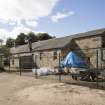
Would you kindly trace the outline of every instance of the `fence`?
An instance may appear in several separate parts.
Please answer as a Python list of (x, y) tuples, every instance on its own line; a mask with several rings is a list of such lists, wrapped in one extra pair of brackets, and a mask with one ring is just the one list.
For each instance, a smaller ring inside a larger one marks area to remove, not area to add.
[[(22, 58), (20, 57), (15, 59), (19, 59), (15, 62), (16, 65), (17, 63), (18, 67), (16, 67), (17, 71), (16, 73), (21, 75), (29, 76), (37, 78), (46, 79), (50, 79), (66, 83), (70, 84), (74, 84), (79, 85), (92, 87), (101, 88), (105, 89), (105, 56), (104, 58), (105, 53), (105, 49), (99, 48), (95, 49), (97, 48), (91, 49), (93, 48), (88, 49), (89, 48), (85, 49), (78, 49), (73, 51), (76, 55), (83, 59), (85, 59), (84, 60), (88, 66), (87, 68), (82, 68), (78, 69), (79, 73), (75, 74), (74, 74), (69, 71), (72, 69), (67, 67), (63, 69), (64, 73), (63, 71), (62, 73), (62, 68), (60, 68), (61, 59), (64, 60), (60, 54), (59, 55), (59, 56), (54, 58), (52, 55), (43, 55), (42, 57), (42, 53), (40, 56), (40, 60), (44, 59), (43, 62), (46, 62), (46, 65), (49, 66), (49, 67), (55, 63), (57, 67), (53, 70), (56, 71), (55, 69), (58, 69), (58, 72), (55, 73), (55, 71), (52, 75), (42, 76), (38, 76), (36, 72), (35, 75), (32, 72), (32, 68), (38, 67), (36, 65), (35, 61), (33, 59), (33, 55), (29, 57)], [(14, 62), (15, 61), (12, 61), (10, 62), (14, 64)], [(11, 72), (12, 68), (10, 67), (9, 67)], [(52, 62), (51, 60), (52, 58)], [(25, 63), (22, 63), (23, 62)]]

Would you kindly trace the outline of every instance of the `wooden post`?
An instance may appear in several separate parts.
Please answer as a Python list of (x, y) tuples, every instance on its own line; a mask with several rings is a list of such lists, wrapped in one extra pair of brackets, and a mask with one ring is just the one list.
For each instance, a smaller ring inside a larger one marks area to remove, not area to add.
[(96, 75), (97, 79), (96, 77), (97, 81), (96, 80), (97, 83), (97, 89), (98, 87), (98, 48), (96, 51)]
[(10, 68), (11, 64), (10, 63), (10, 54), (9, 57), (9, 73), (11, 71)]
[[(104, 49), (100, 48), (101, 56), (101, 70), (103, 70), (103, 63), (102, 65), (103, 61), (102, 63), (103, 59), (103, 50)], [(104, 75), (102, 75), (102, 88), (104, 88)]]
[(35, 79), (37, 79), (38, 78), (37, 73), (37, 68), (35, 71)]
[(21, 58), (19, 56), (19, 65), (20, 77), (22, 75), (21, 64)]
[(60, 52), (59, 54), (59, 82), (61, 82), (61, 73), (60, 62)]
[(35, 58), (35, 59), (33, 59), (34, 63), (34, 70), (36, 67), (35, 74), (35, 79), (39, 78), (38, 77), (37, 72), (37, 65), (36, 64), (37, 60), (36, 62), (37, 58), (37, 55), (34, 55), (36, 56), (32, 58)]

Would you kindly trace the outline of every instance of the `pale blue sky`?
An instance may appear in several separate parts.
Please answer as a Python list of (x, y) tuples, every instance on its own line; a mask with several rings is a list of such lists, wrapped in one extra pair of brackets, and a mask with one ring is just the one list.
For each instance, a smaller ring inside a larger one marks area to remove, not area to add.
[[(12, 4), (13, 8), (8, 7), (10, 10), (5, 11), (5, 6), (2, 6), (2, 1), (0, 1), (0, 11), (4, 10), (3, 11), (0, 16), (0, 38), (6, 38), (11, 37), (15, 38), (17, 34), (22, 31), (25, 32), (33, 31), (36, 32), (46, 32), (54, 36), (58, 37), (67, 36), (71, 34), (77, 33), (100, 28), (105, 28), (105, 0), (37, 0), (33, 3), (36, 3), (35, 7), (37, 7), (38, 4), (38, 8), (34, 8), (34, 6), (30, 3), (29, 8), (26, 2), (21, 2), (17, 4), (15, 2), (19, 0), (10, 0), (13, 1), (13, 6)], [(28, 1), (33, 2), (33, 0), (25, 0)], [(9, 13), (6, 16), (4, 12)], [(24, 5), (22, 5), (23, 9), (22, 7), (21, 9), (21, 4), (24, 3)], [(27, 17), (28, 15), (32, 17), (30, 18)], [(9, 5), (9, 2), (8, 1), (7, 6)], [(19, 9), (15, 8), (17, 5), (18, 8)], [(16, 13), (17, 9), (19, 11)], [(13, 7), (14, 3), (16, 6), (14, 6)], [(13, 11), (14, 8), (14, 10), (16, 9), (16, 11)], [(5, 2), (7, 1), (5, 0), (4, 0)], [(25, 1), (23, 0), (22, 0), (20, 1)], [(33, 6), (33, 8), (30, 7)], [(7, 16), (7, 20), (6, 18)]]
[(54, 14), (57, 11), (63, 11), (61, 10), (70, 11), (74, 11), (74, 15), (61, 20), (57, 23), (54, 23), (50, 21), (51, 22), (46, 22), (47, 20), (46, 18), (40, 21), (42, 22), (39, 23), (42, 23), (39, 29), (41, 29), (50, 33), (59, 36), (57, 37), (61, 36), (68, 35), (75, 33), (82, 32), (98, 28), (102, 28), (105, 27), (105, 0), (64, 0), (60, 1), (56, 7), (53, 12)]

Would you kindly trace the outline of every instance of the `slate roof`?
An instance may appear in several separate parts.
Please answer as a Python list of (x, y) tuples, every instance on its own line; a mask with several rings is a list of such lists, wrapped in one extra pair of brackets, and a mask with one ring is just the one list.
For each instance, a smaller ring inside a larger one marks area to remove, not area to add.
[[(32, 47), (33, 51), (37, 51), (51, 49), (59, 49), (65, 47), (69, 42), (70, 44), (70, 42), (72, 39), (85, 37), (92, 36), (101, 35), (105, 33), (105, 28), (101, 28), (103, 29), (99, 29), (86, 32), (72, 35), (60, 38), (56, 38), (42, 41), (40, 41), (32, 43)], [(10, 54), (25, 53), (31, 52), (30, 51), (27, 43), (26, 45), (22, 45), (18, 47), (15, 47), (11, 48), (10, 52), (12, 53)]]
[(13, 47), (10, 49), (10, 53), (13, 54), (23, 53), (27, 53), (30, 52), (28, 45), (27, 43), (26, 45), (22, 45), (17, 47)]
[(34, 51), (44, 50), (51, 49), (59, 49), (64, 47), (69, 43), (71, 43), (69, 42), (73, 39), (69, 37), (64, 37), (62, 38), (56, 38), (43, 41), (36, 42), (31, 45), (34, 47), (32, 47)]
[(90, 31), (77, 34), (71, 35), (68, 37), (75, 38), (87, 37), (94, 36), (101, 35), (105, 33), (105, 28), (100, 28), (102, 29), (98, 29)]
[[(42, 41), (40, 41), (32, 43), (32, 47), (33, 51), (45, 50), (50, 49), (57, 49), (65, 47), (71, 40), (71, 38), (69, 37), (66, 37), (62, 38), (56, 38)], [(27, 53), (30, 52), (28, 45), (27, 43), (26, 45), (22, 45), (17, 47), (13, 47), (10, 49), (10, 53), (13, 54), (23, 53)]]

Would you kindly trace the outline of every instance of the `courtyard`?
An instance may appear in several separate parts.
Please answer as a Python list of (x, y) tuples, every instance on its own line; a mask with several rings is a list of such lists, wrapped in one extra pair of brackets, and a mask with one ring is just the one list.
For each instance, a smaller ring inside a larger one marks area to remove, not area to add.
[(79, 86), (75, 85), (66, 84), (64, 83), (60, 83), (57, 81), (50, 79), (36, 79), (32, 77), (24, 76), (20, 76), (15, 74), (5, 73), (0, 73), (0, 105), (105, 105), (105, 91), (103, 90), (96, 89), (92, 89), (88, 87)]

